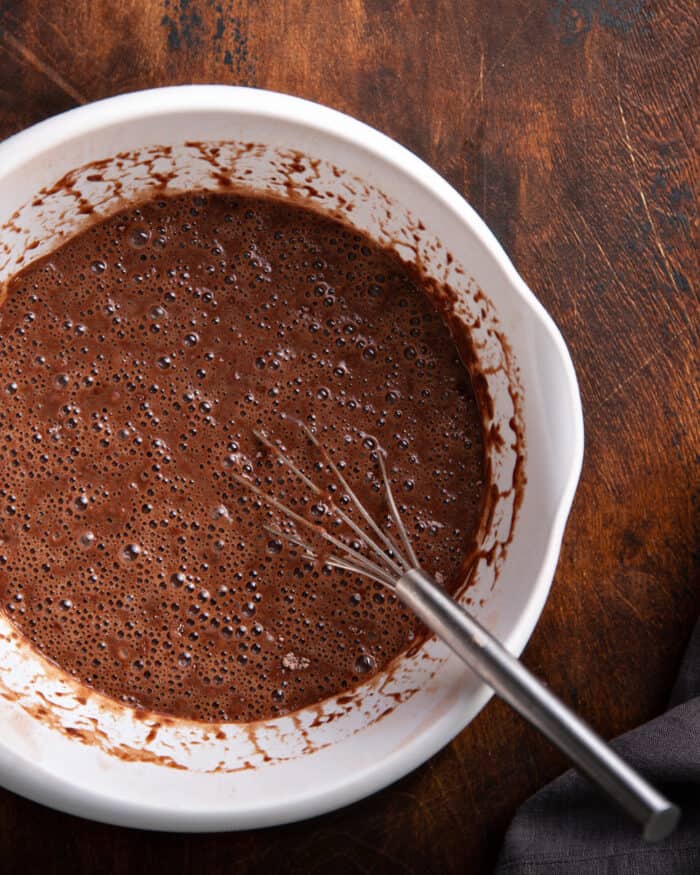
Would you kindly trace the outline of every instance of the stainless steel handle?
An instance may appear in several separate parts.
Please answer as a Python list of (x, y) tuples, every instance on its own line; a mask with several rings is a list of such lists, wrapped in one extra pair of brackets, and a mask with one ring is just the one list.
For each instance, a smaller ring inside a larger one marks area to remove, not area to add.
[(422, 571), (415, 569), (404, 574), (396, 583), (396, 592), (399, 598), (434, 632), (492, 689), (564, 752), (577, 767), (600, 787), (630, 815), (644, 826), (644, 838), (648, 841), (657, 841), (669, 835), (677, 824), (681, 811), (651, 786), (644, 778), (624, 762), (600, 737), (545, 687), (484, 628)]

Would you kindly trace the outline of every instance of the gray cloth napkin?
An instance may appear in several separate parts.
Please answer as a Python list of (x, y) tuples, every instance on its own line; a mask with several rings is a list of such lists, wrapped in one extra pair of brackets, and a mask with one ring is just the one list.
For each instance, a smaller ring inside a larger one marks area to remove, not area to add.
[(698, 620), (665, 714), (615, 740), (612, 745), (618, 753), (643, 774), (683, 810), (681, 820), (675, 833), (662, 842), (648, 844), (643, 841), (640, 828), (620, 813), (585, 779), (572, 770), (542, 789), (519, 809), (507, 832), (494, 875), (700, 875), (700, 624)]

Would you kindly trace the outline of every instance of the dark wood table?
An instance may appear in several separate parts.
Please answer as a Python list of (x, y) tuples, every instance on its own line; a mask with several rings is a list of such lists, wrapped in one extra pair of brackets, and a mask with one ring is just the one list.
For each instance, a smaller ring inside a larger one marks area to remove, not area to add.
[[(494, 230), (523, 276), (558, 322), (572, 351), (581, 386), (587, 433), (586, 460), (550, 600), (525, 655), (525, 662), (609, 738), (661, 712), (700, 603), (697, 573), (697, 386), (698, 264), (692, 236), (697, 233), (698, 19), (693, 0), (648, 3), (643, 0), (441, 0), (322, 0), (316, 3), (221, 0), (0, 0), (0, 138), (79, 103), (134, 89), (186, 82), (236, 83), (289, 92), (336, 107), (378, 127), (423, 157), (461, 191)], [(496, 700), (449, 746), (398, 784), (356, 805), (309, 822), (258, 832), (203, 836), (149, 834), (95, 824), (57, 813), (0, 790), (0, 867), (4, 873), (275, 872), (455, 872), (490, 873), (505, 829), (518, 804), (565, 768), (563, 757)]]

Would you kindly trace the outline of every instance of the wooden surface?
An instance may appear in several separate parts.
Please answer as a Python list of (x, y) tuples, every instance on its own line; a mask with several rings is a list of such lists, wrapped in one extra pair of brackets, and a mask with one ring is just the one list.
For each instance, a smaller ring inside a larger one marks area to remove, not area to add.
[[(698, 17), (693, 0), (648, 3), (643, 0), (506, 0), (255, 2), (223, 0), (26, 0), (0, 0), (0, 138), (81, 102), (144, 87), (187, 82), (237, 83), (285, 91), (331, 105), (378, 127), (423, 157), (461, 191), (494, 230), (523, 276), (558, 322), (572, 352), (581, 387), (587, 434), (586, 460), (551, 596), (524, 659), (605, 736), (614, 736), (661, 711), (700, 604), (697, 570), (697, 337), (697, 189)], [(447, 749), (394, 786), (359, 804), (313, 821), (257, 833), (204, 836), (158, 835), (107, 827), (64, 816), (0, 790), (0, 854), (3, 872), (82, 873), (198, 872), (203, 873), (350, 872), (491, 872), (504, 831), (518, 804), (565, 768), (563, 759), (506, 707), (495, 701)]]

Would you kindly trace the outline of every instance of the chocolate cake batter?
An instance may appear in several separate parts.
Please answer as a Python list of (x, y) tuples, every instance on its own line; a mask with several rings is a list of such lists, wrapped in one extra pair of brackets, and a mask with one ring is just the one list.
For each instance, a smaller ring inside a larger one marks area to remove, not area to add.
[(262, 528), (278, 516), (235, 483), (230, 472), (244, 473), (311, 518), (332, 525), (332, 513), (266, 451), (251, 433), (258, 427), (282, 439), (289, 453), (327, 488), (332, 479), (301, 432), (280, 414), (307, 422), (345, 468), (346, 477), (379, 520), (384, 514), (375, 452), (383, 446), (402, 515), (421, 561), (449, 587), (457, 584), (479, 520), (484, 488), (482, 422), (469, 377), (445, 323), (423, 290), (417, 273), (391, 253), (341, 224), (296, 206), (261, 198), (191, 194), (145, 203), (97, 224), (12, 279), (0, 317), (0, 603), (18, 629), (46, 656), (85, 684), (128, 704), (204, 721), (249, 721), (283, 714), (348, 688), (386, 666), (421, 633), (414, 618), (381, 586), (310, 561)]

